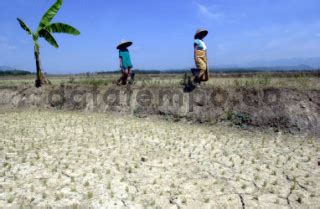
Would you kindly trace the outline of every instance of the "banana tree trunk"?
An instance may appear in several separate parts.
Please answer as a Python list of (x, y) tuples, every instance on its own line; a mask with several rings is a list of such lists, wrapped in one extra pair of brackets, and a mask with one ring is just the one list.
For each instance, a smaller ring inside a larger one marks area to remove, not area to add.
[(40, 54), (39, 49), (37, 51), (36, 47), (34, 51), (36, 62), (36, 71), (37, 69), (36, 78), (35, 85), (37, 88), (41, 87), (42, 83), (42, 71), (40, 58)]

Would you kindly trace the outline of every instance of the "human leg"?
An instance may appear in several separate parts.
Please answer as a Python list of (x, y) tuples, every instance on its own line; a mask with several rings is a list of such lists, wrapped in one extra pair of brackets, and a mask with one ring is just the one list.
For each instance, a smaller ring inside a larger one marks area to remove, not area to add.
[(199, 81), (207, 81), (206, 75), (207, 67), (206, 59), (203, 57), (197, 57), (196, 62), (197, 68), (199, 69), (199, 73), (198, 76)]
[(127, 83), (128, 74), (128, 70), (126, 69), (122, 69), (121, 72), (122, 74), (120, 78), (118, 79), (117, 84), (120, 85), (126, 85)]

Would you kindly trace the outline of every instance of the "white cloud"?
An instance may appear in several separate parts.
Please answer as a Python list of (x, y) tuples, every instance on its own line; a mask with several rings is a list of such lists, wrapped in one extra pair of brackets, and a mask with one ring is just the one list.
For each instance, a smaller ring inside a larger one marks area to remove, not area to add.
[(211, 20), (218, 21), (224, 18), (225, 14), (223, 12), (219, 11), (218, 11), (217, 7), (213, 5), (209, 6), (207, 6), (198, 2), (194, 2), (195, 6), (196, 5), (199, 15), (203, 18), (208, 19), (206, 20)]
[(16, 46), (10, 44), (7, 39), (6, 37), (0, 35), (0, 47), (1, 51), (14, 50), (16, 49)]
[(319, 22), (307, 23), (300, 22), (285, 24), (276, 24), (266, 25), (249, 29), (245, 28), (235, 33), (230, 33), (224, 36), (220, 35), (217, 35), (210, 49), (210, 54), (214, 54), (211, 59), (215, 59), (218, 64), (230, 63), (243, 64), (258, 60), (275, 60), (283, 58), (299, 57), (297, 58), (306, 57), (318, 57), (320, 53), (320, 35), (319, 30), (320, 26)]
[(132, 51), (136, 51), (136, 52), (141, 50), (141, 47), (139, 46), (134, 45), (133, 47), (132, 45), (132, 49), (131, 47)]

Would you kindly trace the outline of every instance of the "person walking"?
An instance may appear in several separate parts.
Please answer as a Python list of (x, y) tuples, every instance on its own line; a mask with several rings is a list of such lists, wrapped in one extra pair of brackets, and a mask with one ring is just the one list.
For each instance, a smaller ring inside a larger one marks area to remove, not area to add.
[(196, 86), (200, 86), (201, 82), (207, 81), (209, 80), (209, 76), (207, 58), (207, 47), (203, 39), (208, 35), (208, 31), (204, 29), (201, 29), (197, 30), (195, 35), (194, 38), (194, 58), (197, 69), (192, 69), (192, 73), (194, 77), (194, 82)]
[(130, 54), (128, 48), (129, 47), (133, 44), (131, 41), (121, 41), (117, 48), (119, 51), (120, 68), (121, 70), (122, 75), (121, 75), (120, 79), (117, 80), (117, 85), (120, 85), (133, 84), (134, 80), (134, 74), (132, 70), (133, 66), (131, 60)]

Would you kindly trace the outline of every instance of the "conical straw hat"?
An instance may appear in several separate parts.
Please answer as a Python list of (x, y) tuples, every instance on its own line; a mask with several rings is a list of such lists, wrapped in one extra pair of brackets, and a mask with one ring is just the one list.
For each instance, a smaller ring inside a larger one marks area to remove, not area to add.
[(121, 48), (121, 47), (125, 48), (130, 47), (133, 43), (133, 42), (125, 40), (121, 41), (119, 45), (118, 44), (117, 49)]
[(195, 34), (194, 38), (197, 39), (202, 39), (208, 35), (208, 31), (204, 29), (198, 29)]

